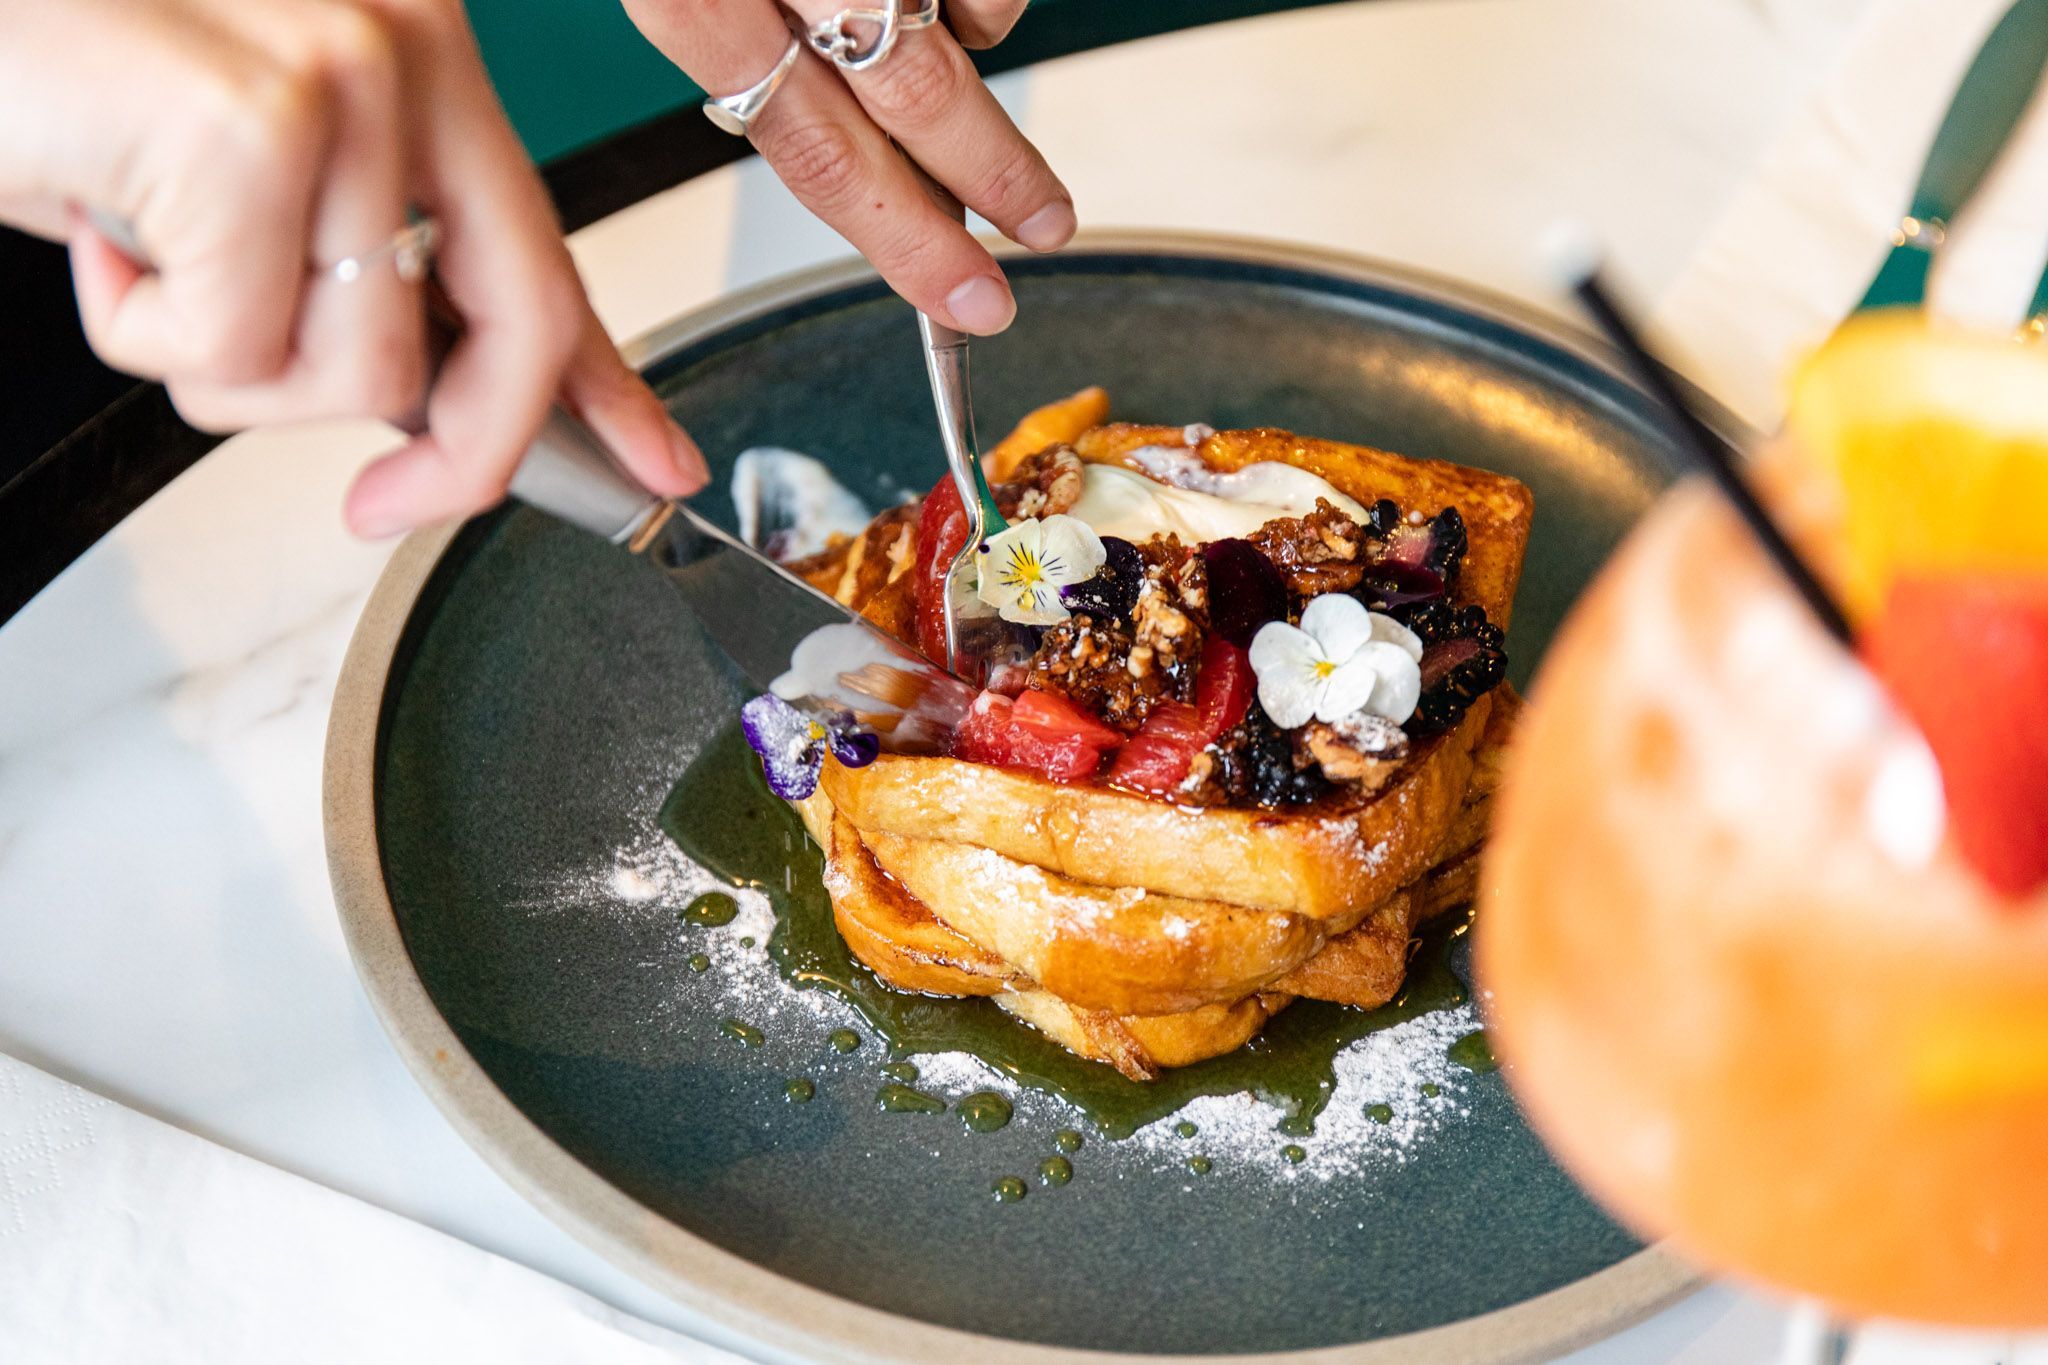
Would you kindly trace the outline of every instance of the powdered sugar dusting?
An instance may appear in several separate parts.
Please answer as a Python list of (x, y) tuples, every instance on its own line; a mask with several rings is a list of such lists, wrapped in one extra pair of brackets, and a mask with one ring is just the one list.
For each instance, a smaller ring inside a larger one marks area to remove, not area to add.
[[(1479, 1026), (1475, 1007), (1468, 1005), (1429, 1013), (1360, 1038), (1336, 1056), (1334, 1092), (1308, 1135), (1282, 1132), (1283, 1111), (1246, 1094), (1202, 1097), (1122, 1141), (1090, 1138), (1088, 1167), (1111, 1177), (1166, 1176), (1189, 1184), (1244, 1179), (1270, 1184), (1320, 1183), (1404, 1164), (1444, 1126), (1466, 1115), (1473, 1075), (1447, 1058), (1449, 1045)], [(734, 887), (697, 866), (662, 834), (653, 831), (523, 903), (540, 913), (610, 914), (674, 925), (676, 952), (709, 960), (701, 969), (676, 973), (675, 1017), (693, 1019), (688, 1032), (714, 1034), (721, 1018), (734, 1017), (764, 1029), (762, 1060), (815, 1078), (821, 1088), (871, 1082), (882, 1056), (871, 1029), (855, 1009), (828, 991), (797, 989), (782, 978), (766, 952), (775, 914), (763, 891)], [(970, 1053), (917, 1054), (917, 1088), (950, 1104), (975, 1091), (994, 1090), (1013, 1101), (1016, 1123), (1046, 1133), (1065, 1127), (1089, 1128), (1082, 1115), (1058, 1098), (1019, 1084)], [(696, 898), (712, 890), (732, 896), (739, 911), (727, 925), (681, 927), (678, 916)], [(838, 1055), (823, 1045), (826, 1033), (850, 1025), (868, 1041), (854, 1054)], [(1195, 1177), (1187, 1164), (1196, 1155), (1210, 1160), (1210, 1173)]]

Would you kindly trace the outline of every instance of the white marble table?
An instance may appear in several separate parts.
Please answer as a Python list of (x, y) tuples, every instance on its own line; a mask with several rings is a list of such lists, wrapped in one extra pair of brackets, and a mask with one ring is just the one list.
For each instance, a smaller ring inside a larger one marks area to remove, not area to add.
[[(330, 902), (318, 814), (323, 725), (346, 638), (389, 549), (350, 542), (336, 512), (349, 473), (387, 440), (374, 426), (252, 433), (227, 444), (133, 516), (0, 631), (0, 1049), (241, 1151), (508, 1255), (657, 1321), (678, 1321), (667, 1304), (572, 1240), (514, 1194), (453, 1133), (395, 1059), (355, 983)], [(1001, 80), (1001, 93), (1070, 182), (1085, 226), (1171, 226), (1307, 241), (1406, 261), (1538, 301), (1547, 299), (1530, 244), (1543, 224), (1567, 213), (1601, 226), (1628, 281), (1647, 299), (1714, 293), (1715, 225), (1762, 194), (1756, 177), (1881, 11), (1901, 0), (1382, 0), (1218, 27), (1058, 62)], [(836, 238), (806, 219), (758, 164), (744, 164), (664, 195), (577, 234), (574, 251), (609, 326), (627, 337), (732, 288), (842, 253)], [(1581, 1356), (1597, 1362), (1755, 1360), (1774, 1354), (1782, 1316), (1762, 1300), (1713, 1288)], [(1960, 27), (1948, 54), (1899, 55), (1909, 140), (1917, 145), (1990, 7), (1975, 0), (1920, 0)], [(1878, 181), (1901, 196), (1906, 174), (1894, 166)]]

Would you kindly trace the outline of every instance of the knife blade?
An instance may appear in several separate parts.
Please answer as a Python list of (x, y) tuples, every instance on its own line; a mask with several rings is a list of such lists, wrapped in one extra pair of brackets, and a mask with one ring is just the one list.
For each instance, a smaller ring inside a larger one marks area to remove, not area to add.
[(750, 684), (820, 710), (850, 711), (878, 732), (886, 749), (921, 753), (943, 747), (977, 690), (712, 521), (685, 502), (660, 498), (634, 483), (589, 426), (556, 407), (511, 480), (511, 497), (644, 556), (660, 567), (680, 591), (700, 626)]

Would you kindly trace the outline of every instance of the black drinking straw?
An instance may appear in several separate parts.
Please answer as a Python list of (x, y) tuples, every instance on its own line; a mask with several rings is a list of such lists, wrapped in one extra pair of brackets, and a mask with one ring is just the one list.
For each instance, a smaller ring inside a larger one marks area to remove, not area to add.
[(1844, 613), (1767, 512), (1734, 464), (1727, 446), (1717, 437), (1672, 379), (1670, 371), (1653, 356), (1602, 281), (1599, 265), (1578, 264), (1571, 270), (1570, 289), (1628, 363), (1638, 381), (1661, 406), (1666, 424), (1684, 452), (1709, 475), (1749, 526), (1758, 541), (1827, 632), (1844, 646), (1854, 648), (1853, 632)]

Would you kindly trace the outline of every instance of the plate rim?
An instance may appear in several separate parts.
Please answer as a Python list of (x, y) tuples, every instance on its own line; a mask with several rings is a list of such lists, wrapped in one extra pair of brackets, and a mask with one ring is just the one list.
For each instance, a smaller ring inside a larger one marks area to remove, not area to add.
[[(1544, 1358), (1609, 1335), (1639, 1321), (1701, 1283), (1700, 1276), (1659, 1244), (1555, 1290), (1461, 1321), (1374, 1341), (1255, 1355), (1159, 1355), (1057, 1347), (950, 1328), (860, 1304), (764, 1268), (678, 1226), (632, 1199), (556, 1143), (491, 1080), (432, 1001), (407, 951), (385, 879), (376, 826), (376, 756), (393, 664), (421, 593), (462, 529), (460, 524), (414, 532), (399, 545), (371, 592), (345, 654), (329, 719), (323, 767), (323, 821), (332, 888), (351, 960), (381, 1026), (418, 1084), (461, 1136), (513, 1189), (575, 1238), (683, 1307), (696, 1334), (731, 1349), (765, 1359), (948, 1362), (970, 1358), (996, 1365), (1041, 1365), (1054, 1360), (1200, 1365), (1394, 1365), (1398, 1362), (1505, 1362)], [(1063, 255), (1153, 255), (1308, 271), (1429, 299), (1525, 333), (1618, 376), (1621, 369), (1602, 343), (1541, 311), (1439, 275), (1358, 255), (1256, 238), (1184, 232), (1119, 230), (1082, 233)], [(877, 278), (857, 257), (781, 276), (663, 323), (620, 348), (630, 364), (642, 370), (701, 340), (773, 311)]]

